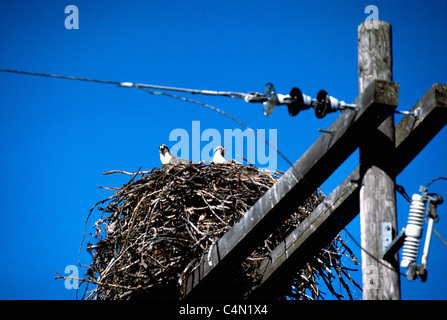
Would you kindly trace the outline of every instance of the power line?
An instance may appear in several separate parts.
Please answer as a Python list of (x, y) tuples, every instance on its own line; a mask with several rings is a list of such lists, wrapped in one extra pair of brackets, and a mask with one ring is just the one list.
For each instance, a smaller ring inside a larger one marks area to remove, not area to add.
[(433, 183), (438, 180), (447, 180), (447, 178), (445, 177), (439, 177), (435, 178), (426, 185), (426, 188), (428, 188), (428, 186), (429, 186)]
[(101, 83), (109, 84), (113, 84), (119, 86), (120, 86), (121, 82), (94, 79), (88, 78), (78, 77), (59, 75), (43, 73), (32, 72), (15, 70), (7, 69), (0, 68), (1, 73), (2, 72), (6, 72), (19, 74), (30, 75), (55, 78), (64, 79), (83, 81)]
[(0, 68), (0, 72), (17, 73), (15, 74), (31, 75), (45, 77), (64, 79), (82, 81), (100, 83), (108, 84), (112, 84), (120, 87), (133, 88), (142, 88), (162, 90), (170, 91), (183, 92), (193, 94), (198, 94), (216, 96), (223, 96), (233, 98), (246, 99), (244, 98), (249, 97), (256, 96), (261, 94), (253, 93), (249, 93), (247, 94), (238, 92), (224, 91), (217, 91), (207, 90), (193, 89), (181, 88), (165, 86), (127, 82), (112, 81), (80, 77), (69, 76), (52, 74), (44, 73), (32, 72)]

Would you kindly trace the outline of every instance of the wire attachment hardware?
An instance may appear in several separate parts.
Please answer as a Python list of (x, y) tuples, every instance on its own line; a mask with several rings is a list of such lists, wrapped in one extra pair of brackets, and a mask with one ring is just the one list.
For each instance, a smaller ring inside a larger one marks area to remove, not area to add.
[(275, 91), (273, 84), (269, 83), (267, 83), (264, 90), (267, 100), (263, 102), (263, 105), (264, 115), (267, 116), (271, 115), (275, 106), (278, 104), (278, 98)]
[(407, 115), (411, 115), (415, 117), (415, 118), (419, 118), (418, 117), (421, 111), (421, 109), (422, 108), (418, 107), (413, 111), (405, 111), (395, 110), (394, 113), (399, 114)]
[(339, 101), (339, 100), (331, 96), (324, 90), (320, 90), (317, 95), (317, 104), (315, 110), (316, 117), (320, 119), (324, 117), (328, 114), (340, 110), (344, 110), (348, 108), (352, 109), (356, 109), (357, 105), (352, 104), (348, 104), (343, 101)]
[(122, 87), (130, 88), (134, 86), (135, 85), (131, 82), (122, 82), (117, 86)]
[(340, 111), (347, 109), (356, 109), (359, 107), (354, 104), (348, 104), (331, 96), (324, 90), (319, 91), (316, 99), (312, 99), (309, 95), (303, 94), (299, 88), (293, 87), (288, 95), (278, 94), (275, 89), (273, 83), (267, 83), (264, 89), (264, 95), (257, 93), (250, 93), (245, 95), (244, 100), (249, 103), (256, 102), (263, 102), (263, 107), (264, 115), (268, 116), (272, 114), (275, 106), (282, 105), (287, 105), (289, 114), (291, 116), (296, 116), (300, 111), (308, 109), (312, 107), (315, 111), (316, 117), (320, 119), (325, 117), (329, 113), (341, 110)]

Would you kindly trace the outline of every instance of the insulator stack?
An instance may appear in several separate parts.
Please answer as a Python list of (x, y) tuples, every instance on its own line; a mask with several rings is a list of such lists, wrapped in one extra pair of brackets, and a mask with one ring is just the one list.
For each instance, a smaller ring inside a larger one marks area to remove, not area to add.
[(407, 226), (405, 230), (405, 234), (406, 236), (403, 248), (402, 258), (401, 263), (401, 267), (408, 268), (410, 264), (415, 263), (418, 253), (419, 245), (423, 230), (422, 226), (424, 217), (425, 207), (425, 201), (423, 200), (422, 196), (418, 194), (414, 194), (412, 197), (412, 202), (410, 206), (410, 209)]

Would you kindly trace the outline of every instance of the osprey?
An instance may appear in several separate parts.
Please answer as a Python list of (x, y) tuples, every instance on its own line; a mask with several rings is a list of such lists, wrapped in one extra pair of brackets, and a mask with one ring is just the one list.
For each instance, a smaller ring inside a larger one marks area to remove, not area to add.
[(170, 165), (183, 164), (189, 164), (192, 162), (191, 161), (184, 159), (178, 158), (174, 156), (170, 153), (169, 148), (164, 144), (163, 144), (159, 146), (160, 161), (161, 159), (162, 165), (172, 164)]
[(224, 156), (225, 154), (225, 148), (221, 146), (219, 146), (214, 150), (213, 154), (213, 158), (212, 162), (215, 164), (226, 164), (237, 163), (233, 160), (226, 160)]

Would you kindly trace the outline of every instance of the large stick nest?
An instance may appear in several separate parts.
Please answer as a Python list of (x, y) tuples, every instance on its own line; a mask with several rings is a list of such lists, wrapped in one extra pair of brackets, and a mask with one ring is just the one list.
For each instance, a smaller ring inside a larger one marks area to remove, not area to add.
[[(137, 298), (168, 299), (182, 298), (184, 281), (199, 262), (207, 258), (207, 253), (214, 242), (225, 234), (280, 177), (282, 173), (260, 170), (254, 167), (235, 164), (227, 165), (211, 165), (193, 164), (174, 166), (142, 172), (132, 173), (113, 171), (105, 174), (121, 172), (132, 176), (129, 182), (118, 188), (106, 188), (116, 190), (112, 196), (99, 202), (91, 209), (89, 215), (98, 211), (102, 214), (93, 227), (95, 231), (86, 248), (93, 259), (83, 280), (87, 283), (83, 299), (133, 299)], [(357, 260), (341, 238), (337, 236), (331, 243), (299, 270), (290, 281), (290, 285), (277, 295), (300, 299), (322, 299), (324, 294), (319, 288), (317, 280), (323, 280), (329, 290), (338, 298), (344, 297), (343, 290), (352, 298), (348, 282), (356, 284), (349, 275), (349, 269), (343, 265), (341, 258), (345, 256), (357, 264)], [(261, 262), (268, 257), (269, 252), (306, 218), (323, 199), (323, 194), (315, 192), (279, 227), (272, 230), (272, 234), (241, 264), (240, 270), (235, 276), (242, 292), (247, 293), (260, 279), (257, 269)], [(88, 287), (91, 283), (96, 285), (91, 291)], [(333, 286), (334, 278), (341, 284)], [(106, 208), (100, 207), (107, 202)], [(339, 287), (339, 292), (333, 287)]]

